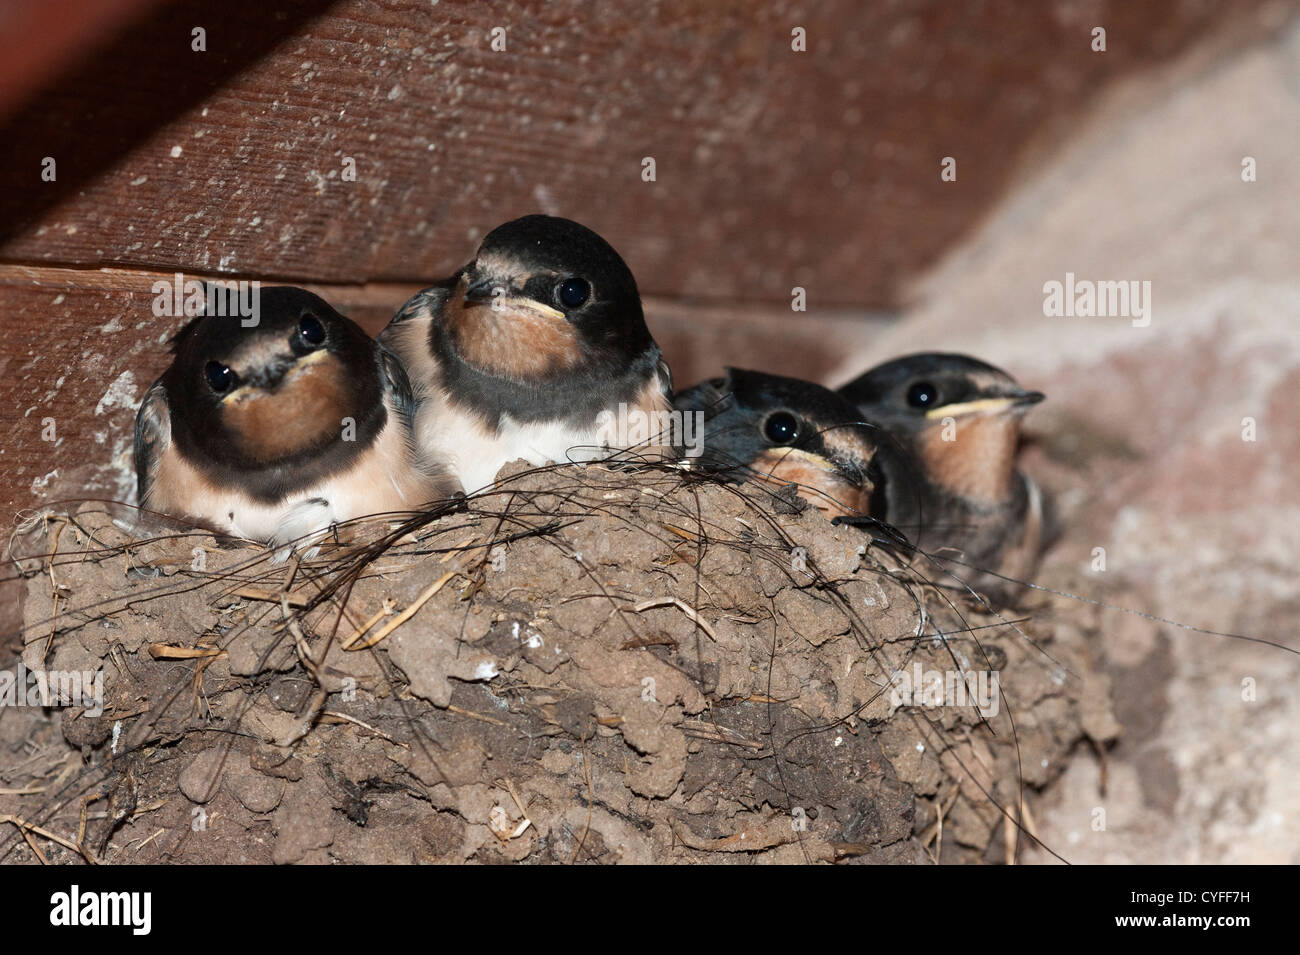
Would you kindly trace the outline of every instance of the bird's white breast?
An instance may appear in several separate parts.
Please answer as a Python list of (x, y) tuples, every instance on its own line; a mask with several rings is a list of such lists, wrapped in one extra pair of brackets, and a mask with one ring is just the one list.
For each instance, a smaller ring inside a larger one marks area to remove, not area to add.
[(371, 514), (409, 511), (452, 492), (447, 476), (427, 474), (414, 466), (404, 429), (391, 406), (388, 419), (372, 446), (365, 449), (350, 465), (336, 473), (299, 488), (275, 503), (256, 500), (241, 488), (216, 485), (177, 454), (174, 447), (165, 452), (163, 465), (144, 505), (168, 514), (187, 515), (237, 537), (264, 542), (276, 547), (306, 542), (327, 532), (331, 526)]
[(490, 487), (502, 465), (521, 459), (539, 467), (551, 462), (562, 463), (597, 460), (608, 456), (609, 449), (601, 445), (594, 420), (588, 427), (556, 421), (530, 423), (517, 421), (504, 414), (494, 432), (478, 417), (439, 396), (423, 404), (416, 418), (421, 448), (436, 449), (435, 455), (458, 477), (467, 494)]

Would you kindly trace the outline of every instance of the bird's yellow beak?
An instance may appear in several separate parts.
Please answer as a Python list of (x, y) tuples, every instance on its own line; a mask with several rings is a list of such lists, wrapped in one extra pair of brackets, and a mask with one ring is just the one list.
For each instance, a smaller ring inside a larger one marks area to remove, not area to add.
[(925, 411), (925, 417), (932, 420), (947, 417), (957, 417), (976, 414), (991, 415), (1026, 410), (1031, 406), (1043, 400), (1045, 396), (1039, 392), (1020, 392), (1015, 394), (977, 399), (970, 401), (938, 406)]
[(564, 312), (529, 297), (517, 294), (515, 290), (503, 283), (486, 278), (468, 284), (464, 294), (464, 304), (469, 305), (482, 305), (501, 312), (520, 311), (531, 312), (551, 320), (565, 320)]
[(870, 512), (870, 499), (874, 489), (870, 482), (854, 480), (832, 461), (822, 455), (796, 448), (771, 448), (761, 453), (751, 466), (755, 477), (762, 482), (782, 486), (795, 483), (801, 496), (830, 517), (866, 515)]
[[(334, 358), (326, 349), (317, 349), (297, 358), (283, 373), (281, 377), (272, 383), (271, 389), (278, 389), (294, 379), (322, 361)], [(220, 398), (222, 404), (235, 404), (250, 399), (264, 396), (271, 392), (264, 384), (244, 384)]]

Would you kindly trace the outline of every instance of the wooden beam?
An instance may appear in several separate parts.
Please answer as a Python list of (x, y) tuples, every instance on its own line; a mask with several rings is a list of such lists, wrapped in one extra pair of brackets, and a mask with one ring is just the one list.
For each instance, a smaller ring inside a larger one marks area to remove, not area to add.
[[(1067, 123), (1099, 84), (1169, 55), (1227, 18), (1242, 18), (1257, 0), (1226, 5), (1103, 0), (1081, 15), (1062, 4), (869, 3), (835, 0), (803, 5), (670, 1), (648, 10), (643, 0), (512, 2), (353, 0), (175, 0), (92, 56), (26, 105), (0, 132), (0, 261), (241, 273), (323, 282), (418, 282), (446, 274), (466, 262), (483, 232), (516, 215), (540, 210), (577, 218), (607, 235), (628, 260), (646, 293), (718, 304), (789, 302), (792, 287), (806, 287), (812, 307), (893, 305), (901, 283), (930, 263), (983, 212), (1014, 176), (1018, 148), (1047, 122)], [(1099, 23), (1109, 29), (1106, 53), (1092, 51), (1090, 30)], [(957, 159), (957, 181), (940, 180), (941, 159)], [(806, 53), (791, 49), (795, 29), (806, 30)], [(56, 161), (56, 180), (42, 180), (46, 158)], [(194, 50), (194, 29), (204, 29), (204, 50)], [(642, 178), (647, 159), (654, 160), (654, 182)]]
[(0, 7), (0, 120), (7, 118), (24, 98), (97, 44), (109, 39), (160, 1), (156, 0), (9, 0)]

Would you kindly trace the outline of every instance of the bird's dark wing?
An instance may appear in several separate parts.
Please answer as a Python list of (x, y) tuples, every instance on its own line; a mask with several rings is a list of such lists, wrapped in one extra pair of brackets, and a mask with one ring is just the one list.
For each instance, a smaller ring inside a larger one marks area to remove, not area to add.
[(703, 452), (694, 458), (691, 466), (700, 470), (718, 472), (746, 468), (760, 449), (755, 443), (756, 433), (747, 414), (739, 406), (728, 377), (710, 379), (677, 393), (674, 397), (675, 411), (700, 415), (699, 431), (704, 442)]
[(377, 359), (385, 394), (391, 399), (393, 407), (404, 419), (405, 427), (409, 430), (413, 425), (416, 406), (416, 401), (407, 371), (399, 359), (381, 343), (377, 348)]
[(732, 404), (734, 398), (724, 378), (717, 378), (707, 380), (673, 395), (673, 404), (676, 409), (686, 411), (704, 411), (706, 418), (711, 418)]
[(165, 391), (161, 379), (153, 384), (146, 394), (137, 413), (134, 437), (134, 460), (137, 478), (137, 504), (142, 507), (146, 505), (149, 492), (156, 477), (158, 464), (171, 443), (171, 428), (169, 408)]
[(456, 275), (421, 291), (412, 296), (398, 311), (385, 329), (404, 324), (422, 316), (435, 313), (441, 304), (449, 295), (452, 289), (459, 280), (460, 272)]
[(664, 396), (670, 404), (673, 402), (674, 396), (671, 368), (661, 354), (658, 359), (656, 367), (659, 383)]

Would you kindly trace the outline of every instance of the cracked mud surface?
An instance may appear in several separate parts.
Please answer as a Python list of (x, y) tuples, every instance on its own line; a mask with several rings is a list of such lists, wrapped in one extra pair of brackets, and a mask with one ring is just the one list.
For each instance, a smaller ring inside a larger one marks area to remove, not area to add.
[[(841, 527), (756, 487), (687, 483), (674, 471), (626, 472), (593, 467), (507, 471), (497, 492), (404, 532), (392, 547), (366, 549), (392, 525), (344, 527), (313, 561), (272, 564), (266, 551), (193, 534), (132, 540), (98, 505), (46, 523), (29, 552), (56, 556), (28, 561), (24, 663), (34, 669), (104, 671), (104, 712), (97, 717), (76, 707), (0, 709), (0, 811), (43, 827), (105, 862), (685, 862), (1003, 862), (1018, 842), (1002, 811), (1034, 804), (1082, 740), (1115, 737), (1107, 679), (1092, 670), (1086, 612), (1046, 629), (1022, 613), (998, 615), (920, 581), (934, 566), (906, 569), (855, 528)], [(897, 704), (896, 675), (930, 672), (997, 671), (1001, 692), (953, 705)], [(5, 861), (35, 861), (31, 847), (11, 825), (0, 834)], [(77, 850), (37, 839), (49, 861), (78, 861)], [(369, 648), (361, 648), (415, 603), (417, 610)], [(374, 623), (347, 651), (342, 646), (372, 616)]]

